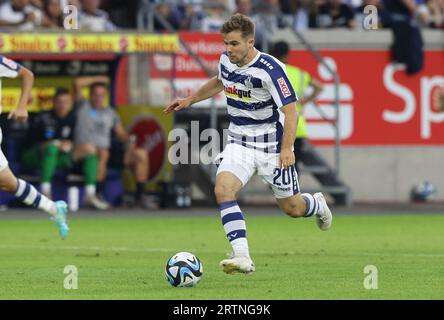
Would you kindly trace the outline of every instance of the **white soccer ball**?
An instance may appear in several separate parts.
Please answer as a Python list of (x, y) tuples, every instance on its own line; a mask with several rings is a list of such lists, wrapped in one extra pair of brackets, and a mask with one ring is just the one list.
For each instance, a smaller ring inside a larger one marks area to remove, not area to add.
[(171, 257), (167, 262), (165, 272), (167, 279), (172, 286), (177, 287), (192, 287), (196, 285), (201, 279), (203, 272), (203, 266), (199, 259), (194, 255), (188, 252), (179, 252)]

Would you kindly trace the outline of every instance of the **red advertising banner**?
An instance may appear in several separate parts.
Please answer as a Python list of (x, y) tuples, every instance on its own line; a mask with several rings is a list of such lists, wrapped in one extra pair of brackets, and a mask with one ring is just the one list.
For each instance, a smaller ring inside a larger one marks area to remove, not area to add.
[[(437, 113), (432, 97), (436, 90), (444, 90), (444, 51), (425, 51), (425, 67), (420, 73), (413, 75), (407, 75), (402, 65), (390, 63), (390, 52), (386, 50), (325, 50), (320, 53), (330, 67), (338, 72), (341, 82), (339, 91), (340, 127), (341, 143), (347, 145), (444, 145), (444, 113)], [(307, 51), (292, 51), (289, 62), (307, 71), (314, 77), (324, 83), (324, 89), (320, 97), (315, 104), (305, 106), (305, 113), (308, 123), (309, 137), (316, 143), (330, 143), (334, 136), (332, 127), (328, 120), (322, 119), (316, 109), (320, 109), (329, 117), (334, 120), (334, 109), (332, 105), (334, 101), (334, 82), (332, 77)]]
[[(444, 90), (444, 51), (425, 51), (425, 67), (420, 73), (410, 76), (405, 73), (403, 66), (391, 63), (389, 50), (321, 50), (321, 55), (332, 69), (336, 70), (340, 77), (339, 100), (340, 137), (342, 145), (444, 145), (444, 113), (437, 112), (432, 97), (437, 90)], [(304, 69), (324, 84), (324, 89), (316, 102), (305, 106), (304, 113), (307, 120), (310, 140), (316, 144), (333, 144), (335, 140), (335, 132), (332, 124), (335, 120), (334, 96), (335, 98), (334, 78), (306, 50), (292, 50), (289, 63)], [(176, 96), (186, 96), (198, 89), (208, 79), (207, 75), (184, 49), (181, 48), (174, 58), (170, 56), (154, 54), (155, 66), (151, 72), (153, 78), (165, 78), (166, 73), (175, 80)], [(179, 35), (212, 70), (217, 70), (217, 64), (221, 53), (225, 50), (221, 35), (185, 32)], [(220, 94), (215, 100), (216, 107), (225, 107), (225, 98)], [(200, 102), (197, 106), (210, 107), (209, 102)]]
[[(181, 32), (179, 34), (181, 39), (186, 42), (192, 51), (199, 55), (205, 65), (217, 75), (218, 63), (221, 53), (225, 51), (225, 48), (221, 34), (217, 33), (204, 34), (192, 32)], [(181, 45), (180, 49), (176, 56), (175, 65), (176, 76), (179, 78), (206, 78), (208, 76), (191, 56), (187, 54), (187, 53)]]

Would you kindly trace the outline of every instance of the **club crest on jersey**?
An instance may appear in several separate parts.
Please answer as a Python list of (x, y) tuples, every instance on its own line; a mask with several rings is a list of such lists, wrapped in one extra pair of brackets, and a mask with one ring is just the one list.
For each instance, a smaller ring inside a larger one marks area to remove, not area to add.
[(224, 86), (224, 91), (227, 96), (235, 96), (241, 99), (246, 100), (250, 100), (251, 98), (251, 90), (246, 91), (246, 90), (237, 89), (235, 85), (231, 86)]
[(281, 91), (285, 99), (286, 98), (292, 95), (289, 88), (284, 78), (282, 77), (277, 80), (277, 81), (279, 85)]
[(252, 89), (253, 88), (253, 84), (251, 80), (252, 78), (252, 76), (250, 75), (245, 79), (244, 84), (248, 89)]

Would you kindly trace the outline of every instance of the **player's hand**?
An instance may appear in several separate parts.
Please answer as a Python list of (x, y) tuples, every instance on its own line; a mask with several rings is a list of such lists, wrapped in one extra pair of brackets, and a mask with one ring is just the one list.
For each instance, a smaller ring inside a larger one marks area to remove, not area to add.
[(189, 107), (191, 104), (191, 100), (188, 98), (184, 99), (177, 99), (174, 101), (167, 107), (163, 110), (165, 114), (166, 113), (170, 113), (174, 111), (178, 111), (185, 108)]
[(284, 169), (288, 169), (288, 167), (295, 164), (295, 156), (292, 150), (288, 148), (286, 149), (282, 149), (280, 155), (279, 163), (279, 167)]
[(26, 109), (21, 108), (12, 109), (8, 116), (8, 119), (13, 119), (21, 123), (25, 123), (27, 121), (28, 117), (28, 113)]

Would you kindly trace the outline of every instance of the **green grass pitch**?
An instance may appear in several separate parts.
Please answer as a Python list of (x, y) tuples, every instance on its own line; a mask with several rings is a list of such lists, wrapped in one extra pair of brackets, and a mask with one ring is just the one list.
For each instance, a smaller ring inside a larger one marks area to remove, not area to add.
[[(230, 249), (217, 213), (212, 217), (187, 217), (184, 211), (184, 217), (83, 218), (74, 216), (70, 219), (71, 235), (66, 241), (59, 240), (55, 226), (45, 219), (0, 219), (0, 299), (272, 299), (444, 299), (444, 215), (423, 214), (409, 215), (335, 215), (332, 229), (326, 233), (318, 230), (313, 219), (292, 219), (283, 215), (263, 216), (246, 215), (247, 231), (252, 257), (256, 265), (256, 273), (249, 275), (227, 275), (220, 271), (218, 263)], [(166, 280), (163, 269), (169, 257), (180, 251), (189, 251), (201, 258), (204, 268), (203, 280), (194, 288), (174, 288)], [(78, 268), (78, 290), (66, 290), (63, 285), (66, 275), (63, 268), (72, 264)], [(378, 289), (364, 289), (365, 265), (376, 265)]]

